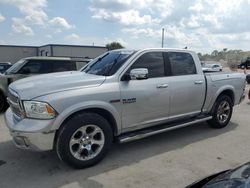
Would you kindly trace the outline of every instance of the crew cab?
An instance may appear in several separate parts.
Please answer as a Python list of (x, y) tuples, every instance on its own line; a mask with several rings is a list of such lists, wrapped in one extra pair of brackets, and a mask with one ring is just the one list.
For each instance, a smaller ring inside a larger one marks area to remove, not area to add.
[(0, 111), (4, 110), (7, 103), (6, 99), (7, 93), (7, 89), (9, 84), (17, 80), (28, 77), (40, 74), (44, 74), (49, 73), (67, 71), (78, 70), (84, 66), (89, 62), (88, 59), (84, 58), (80, 58), (60, 57), (41, 57), (37, 56), (39, 57), (32, 57), (24, 58), (15, 63), (12, 67), (7, 70), (4, 74), (0, 75)]
[(84, 168), (95, 164), (102, 160), (114, 141), (122, 143), (127, 142), (201, 122), (207, 121), (212, 128), (222, 128), (227, 126), (232, 116), (233, 106), (238, 104), (244, 99), (245, 83), (245, 76), (241, 73), (203, 73), (199, 59), (194, 51), (161, 48), (156, 50), (150, 48), (137, 51), (123, 49), (106, 52), (92, 61), (80, 71), (75, 71), (42, 75), (17, 81), (10, 85), (8, 91), (8, 99), (10, 107), (5, 114), (5, 121), (17, 147), (30, 150), (45, 151), (55, 149), (60, 159), (76, 168)]

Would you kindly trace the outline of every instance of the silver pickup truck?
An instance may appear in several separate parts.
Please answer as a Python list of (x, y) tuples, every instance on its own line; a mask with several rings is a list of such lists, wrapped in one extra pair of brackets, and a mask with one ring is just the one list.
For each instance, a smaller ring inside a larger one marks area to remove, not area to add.
[(106, 52), (92, 61), (80, 71), (56, 73), (22, 79), (13, 83), (9, 87), (8, 100), (10, 107), (5, 114), (5, 120), (15, 143), (19, 148), (42, 151), (55, 149), (60, 159), (76, 168), (83, 168), (96, 164), (103, 158), (114, 141), (122, 143), (134, 140), (197, 123), (206, 121), (214, 128), (222, 128), (228, 125), (232, 115), (234, 105), (238, 104), (244, 99), (245, 83), (245, 78), (243, 74), (237, 73), (210, 73), (205, 75), (202, 71), (201, 64), (196, 54), (192, 51), (171, 49), (147, 49), (136, 51), (123, 49)]

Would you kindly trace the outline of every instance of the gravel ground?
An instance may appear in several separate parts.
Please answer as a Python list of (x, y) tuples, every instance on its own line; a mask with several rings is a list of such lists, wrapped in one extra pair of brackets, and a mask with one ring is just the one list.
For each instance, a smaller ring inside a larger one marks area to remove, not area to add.
[(250, 161), (249, 135), (250, 131), (250, 104), (247, 98), (241, 104), (235, 107), (231, 122), (228, 127), (218, 130), (209, 128), (206, 123), (197, 124), (137, 141), (121, 145), (115, 144), (105, 159), (99, 164), (93, 167), (82, 170), (74, 170), (59, 161), (54, 152), (47, 152), (39, 153), (24, 151), (16, 148), (13, 144), (3, 120), (3, 114), (0, 115), (0, 188), (42, 188), (46, 187), (77, 188), (82, 187), (91, 188), (108, 187), (106, 188), (127, 187), (148, 187), (181, 188), (200, 178), (219, 171), (235, 167), (243, 163)]

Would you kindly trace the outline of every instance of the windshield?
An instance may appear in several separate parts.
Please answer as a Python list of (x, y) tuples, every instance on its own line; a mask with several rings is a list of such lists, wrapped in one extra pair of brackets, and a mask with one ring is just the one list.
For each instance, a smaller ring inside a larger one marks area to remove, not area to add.
[(8, 69), (6, 70), (5, 74), (13, 74), (17, 72), (24, 63), (25, 61), (25, 59), (22, 59), (18, 61), (14, 64)]
[(128, 58), (132, 56), (135, 52), (136, 51), (132, 51), (124, 50), (122, 51), (113, 51), (107, 52), (102, 55), (98, 57), (92, 61), (86, 66), (81, 70), (85, 72), (85, 73), (99, 75), (108, 76), (112, 75), (125, 63)]

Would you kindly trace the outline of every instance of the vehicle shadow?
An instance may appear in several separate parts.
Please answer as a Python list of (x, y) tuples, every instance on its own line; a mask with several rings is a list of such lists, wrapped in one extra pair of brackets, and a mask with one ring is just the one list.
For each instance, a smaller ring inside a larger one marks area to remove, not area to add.
[(212, 129), (205, 123), (194, 124), (194, 125), (169, 132), (164, 133), (136, 141), (124, 144), (114, 144), (111, 150), (103, 161), (97, 165), (87, 169), (77, 170), (71, 168), (59, 161), (59, 160), (54, 152), (46, 152), (40, 153), (23, 151), (15, 148), (12, 142), (10, 141), (0, 143), (0, 187), (8, 188), (17, 187), (22, 187), (26, 188), (31, 187), (59, 187), (70, 184), (76, 184), (81, 187), (102, 187), (104, 186), (90, 178), (122, 167), (132, 165), (150, 157), (182, 148), (188, 145), (210, 138), (216, 137), (236, 129), (238, 124), (231, 122), (230, 125), (223, 129)]

